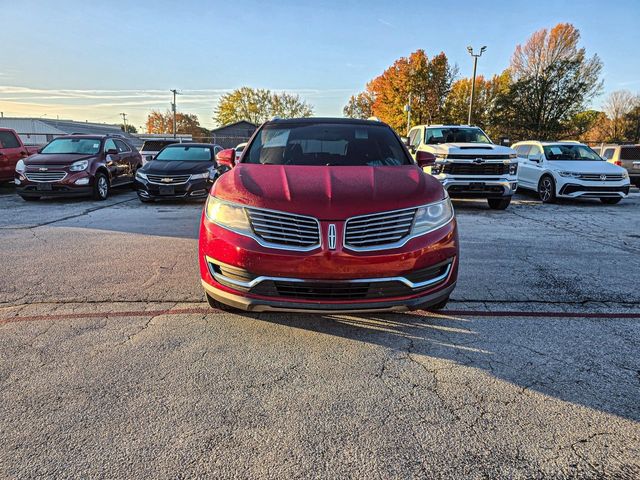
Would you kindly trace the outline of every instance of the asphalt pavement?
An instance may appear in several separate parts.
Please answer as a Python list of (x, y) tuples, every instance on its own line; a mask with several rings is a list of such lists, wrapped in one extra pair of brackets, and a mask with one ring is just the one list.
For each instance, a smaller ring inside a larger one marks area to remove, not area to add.
[(332, 478), (640, 478), (640, 192), (613, 207), (590, 201), (543, 205), (532, 196), (519, 194), (507, 211), (491, 211), (483, 202), (455, 201), (462, 251), (459, 283), (446, 312), (354, 315), (275, 314), (232, 314), (211, 310), (203, 300), (196, 259), (201, 202), (141, 204), (130, 190), (117, 191), (106, 203), (79, 199), (24, 202), (6, 187), (0, 193), (0, 478)]

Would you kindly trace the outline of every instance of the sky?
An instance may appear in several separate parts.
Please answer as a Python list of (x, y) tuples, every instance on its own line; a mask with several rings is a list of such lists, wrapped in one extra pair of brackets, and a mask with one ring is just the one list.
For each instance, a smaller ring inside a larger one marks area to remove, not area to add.
[(221, 95), (242, 86), (296, 93), (313, 106), (317, 116), (341, 116), (346, 101), (400, 57), (422, 48), (431, 56), (443, 51), (459, 69), (459, 77), (471, 76), (472, 63), (465, 46), (488, 46), (478, 65), (478, 74), (490, 76), (505, 69), (516, 45), (525, 42), (534, 31), (563, 22), (573, 23), (580, 31), (588, 55), (598, 54), (604, 63), (604, 93), (592, 102), (597, 109), (608, 92), (624, 88), (640, 94), (640, 0), (512, 1), (364, 1), (282, 0), (272, 3), (251, 0), (215, 1), (103, 1), (0, 0), (2, 52), (0, 63), (0, 110), (6, 116), (25, 116), (121, 123), (120, 112), (127, 113), (127, 121), (140, 129), (151, 109), (168, 110), (171, 100), (170, 89), (179, 89), (178, 111), (197, 114), (203, 127), (213, 128), (213, 111)]

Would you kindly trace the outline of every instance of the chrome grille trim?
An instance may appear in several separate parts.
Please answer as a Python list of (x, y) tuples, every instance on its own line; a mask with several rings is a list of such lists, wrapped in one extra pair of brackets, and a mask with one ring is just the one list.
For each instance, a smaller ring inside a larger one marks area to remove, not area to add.
[(390, 212), (383, 212), (349, 218), (345, 223), (343, 244), (347, 248), (358, 251), (374, 250), (388, 248), (392, 248), (400, 241), (409, 236), (416, 212), (418, 208), (412, 208)]
[[(147, 178), (150, 183), (161, 185), (180, 185), (184, 184), (188, 182), (191, 176), (190, 174), (184, 175), (171, 175), (169, 174), (165, 175), (147, 174)], [(161, 180), (165, 178), (170, 178), (172, 182), (164, 182)]]
[(601, 175), (605, 175), (606, 177), (604, 181), (615, 181), (619, 181), (624, 180), (625, 177), (621, 174), (588, 174), (582, 173), (578, 178), (583, 180), (594, 181), (603, 181), (600, 177)]
[(251, 208), (245, 208), (254, 234), (261, 241), (262, 246), (300, 251), (308, 251), (321, 247), (320, 223), (316, 218), (307, 216), (276, 211)]
[(67, 173), (62, 171), (58, 172), (54, 171), (47, 172), (25, 172), (25, 175), (28, 180), (34, 182), (55, 182), (63, 180), (67, 175)]

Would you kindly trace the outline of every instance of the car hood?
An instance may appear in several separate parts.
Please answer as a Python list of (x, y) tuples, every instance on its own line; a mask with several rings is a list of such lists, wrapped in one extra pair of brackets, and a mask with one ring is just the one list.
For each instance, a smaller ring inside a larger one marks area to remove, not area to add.
[(504, 155), (515, 154), (514, 150), (508, 147), (494, 144), (470, 143), (448, 143), (444, 144), (428, 145), (432, 147), (434, 153), (449, 154), (455, 154), (470, 155), (474, 154), (483, 155)]
[(36, 165), (69, 165), (75, 162), (83, 160), (90, 160), (97, 157), (94, 155), (86, 155), (64, 154), (35, 154), (24, 160), (27, 166)]
[(221, 176), (214, 186), (214, 194), (219, 198), (245, 205), (313, 216), (322, 220), (343, 220), (352, 216), (411, 207), (431, 203), (446, 198), (444, 190), (438, 181), (414, 165), (389, 167), (345, 166), (338, 167), (326, 166), (293, 166), (240, 164)]
[(215, 165), (212, 161), (204, 161), (200, 162), (190, 161), (163, 161), (153, 160), (145, 164), (140, 171), (147, 174), (157, 174), (161, 175), (172, 174), (191, 174), (204, 172)]
[(549, 160), (548, 163), (551, 168), (558, 171), (567, 171), (577, 173), (606, 174), (621, 174), (626, 171), (624, 168), (605, 161), (583, 161), (571, 160), (567, 161), (557, 160)]

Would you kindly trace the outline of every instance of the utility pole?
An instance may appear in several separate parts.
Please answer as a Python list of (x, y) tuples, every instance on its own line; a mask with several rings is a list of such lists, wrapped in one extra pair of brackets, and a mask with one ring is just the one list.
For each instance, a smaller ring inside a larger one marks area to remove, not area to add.
[(411, 122), (411, 97), (412, 99), (411, 93), (409, 93), (407, 106), (406, 104), (405, 106), (405, 110), (407, 113), (407, 136), (409, 133)]
[(476, 78), (477, 64), (478, 58), (482, 56), (483, 52), (486, 50), (486, 46), (481, 47), (479, 54), (474, 54), (472, 46), (468, 46), (467, 49), (470, 55), (473, 57), (474, 61), (472, 81), (472, 87), (470, 103), (469, 107), (468, 120), (468, 124), (471, 125), (472, 121), (472, 110), (475, 97), (475, 86)]
[(126, 118), (127, 114), (123, 112), (119, 114), (123, 118), (123, 122), (124, 132), (127, 133), (127, 127)]
[(171, 104), (172, 108), (173, 116), (173, 134), (174, 140), (176, 137), (176, 95), (178, 95), (178, 91), (176, 89), (172, 89), (169, 91), (173, 93), (173, 103)]

